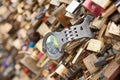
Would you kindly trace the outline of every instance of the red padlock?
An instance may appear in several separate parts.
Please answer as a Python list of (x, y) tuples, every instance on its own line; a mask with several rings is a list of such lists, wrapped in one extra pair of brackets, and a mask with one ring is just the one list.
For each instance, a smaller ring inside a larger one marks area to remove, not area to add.
[(37, 54), (37, 58), (40, 59), (42, 58), (43, 54), (44, 53), (40, 52)]
[(96, 16), (96, 17), (101, 15), (104, 11), (104, 9), (98, 5), (94, 3), (90, 0), (88, 0), (84, 1), (84, 3), (82, 5), (93, 14)]

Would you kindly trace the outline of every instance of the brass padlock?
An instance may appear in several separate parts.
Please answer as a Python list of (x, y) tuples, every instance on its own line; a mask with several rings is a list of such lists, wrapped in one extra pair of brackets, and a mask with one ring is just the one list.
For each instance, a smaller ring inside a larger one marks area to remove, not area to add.
[(21, 9), (24, 7), (25, 3), (23, 2), (21, 2), (17, 7), (17, 12), (19, 13), (23, 13), (24, 11), (24, 9)]
[(113, 4), (103, 13), (102, 12), (102, 17), (104, 17), (108, 18), (111, 14), (115, 12), (118, 6), (119, 8), (120, 4), (120, 1), (118, 0)]
[(69, 3), (73, 0), (57, 0), (62, 3), (71, 4)]
[(32, 54), (29, 56), (36, 61), (38, 60), (37, 56), (38, 52), (37, 50), (34, 50)]
[(92, 54), (88, 55), (85, 59), (84, 57), (83, 61), (86, 67), (91, 74), (95, 72), (99, 69), (99, 67), (95, 67), (95, 65), (94, 64), (97, 59), (97, 56), (95, 54)]
[(104, 9), (105, 9), (110, 5), (111, 1), (112, 0), (92, 0), (92, 1), (100, 6)]
[(50, 32), (51, 32), (51, 31), (47, 25), (46, 23), (45, 25), (44, 21), (37, 30), (37, 32), (39, 32), (43, 37), (46, 33)]
[(70, 18), (74, 18), (75, 15), (70, 13), (71, 12), (66, 12), (65, 16), (69, 17)]
[(61, 3), (57, 0), (51, 0), (50, 3), (51, 4), (57, 6), (61, 5), (59, 4)]
[(60, 5), (62, 6), (58, 6), (60, 7), (56, 9), (53, 13), (53, 14), (60, 23), (65, 27), (69, 27), (71, 25), (70, 22), (70, 18), (66, 17), (65, 15), (66, 13), (65, 8), (66, 8), (65, 4)]
[(61, 76), (64, 77), (65, 75), (68, 71), (68, 70), (62, 63), (56, 70), (55, 72)]
[(107, 28), (105, 34), (106, 37), (113, 37), (108, 31), (111, 24), (111, 22), (109, 22), (107, 26)]
[(96, 52), (100, 52), (100, 51), (104, 45), (104, 42), (101, 41), (96, 39), (91, 39), (88, 44), (87, 49), (88, 50)]
[(91, 24), (91, 26), (92, 26), (98, 29), (101, 29), (101, 26), (102, 28), (105, 23), (107, 19), (108, 18), (104, 18), (96, 17)]
[(22, 46), (23, 41), (22, 40), (18, 38), (19, 39), (14, 40), (13, 46), (17, 49), (20, 50)]
[(113, 61), (109, 63), (105, 70), (104, 69), (103, 74), (107, 79), (111, 80), (115, 80), (115, 78), (120, 72), (120, 65), (118, 64), (117, 63), (114, 59)]
[(109, 28), (108, 32), (111, 34), (115, 35), (120, 36), (120, 25), (117, 26), (114, 22), (112, 22)]

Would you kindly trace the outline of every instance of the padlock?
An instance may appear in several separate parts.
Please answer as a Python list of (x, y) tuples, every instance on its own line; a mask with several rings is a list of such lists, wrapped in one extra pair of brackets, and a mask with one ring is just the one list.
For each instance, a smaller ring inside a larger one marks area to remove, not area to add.
[(40, 59), (42, 58), (43, 54), (44, 53), (40, 52), (37, 54), (37, 58)]
[(23, 41), (22, 40), (18, 38), (19, 39), (14, 40), (13, 45), (16, 49), (20, 50), (22, 46)]
[(59, 4), (61, 3), (57, 0), (51, 0), (50, 4), (57, 6), (61, 5)]
[(87, 49), (88, 50), (96, 52), (100, 52), (100, 51), (104, 45), (105, 44), (101, 41), (96, 39), (91, 39), (88, 44)]
[(66, 8), (65, 10), (71, 13), (74, 13), (76, 9), (80, 6), (80, 2), (73, 0)]
[(53, 13), (53, 14), (60, 23), (65, 27), (71, 26), (70, 22), (70, 18), (66, 17), (65, 14), (66, 13), (65, 8), (66, 8), (65, 4), (60, 5), (62, 6), (58, 6), (60, 7), (56, 9)]
[(24, 21), (24, 17), (22, 15), (18, 15), (17, 18), (18, 23), (19, 22), (23, 22)]
[(96, 27), (94, 28), (101, 29), (102, 28), (107, 19), (108, 18), (104, 18), (96, 17), (91, 24), (91, 26)]
[(70, 13), (71, 12), (66, 12), (65, 16), (70, 18), (74, 18), (75, 15)]
[(24, 39), (22, 40), (26, 40), (28, 38), (27, 35), (27, 31), (23, 28), (21, 28), (17, 33), (17, 35), (18, 37)]
[(29, 56), (36, 61), (38, 60), (37, 56), (38, 52), (37, 50), (34, 50), (32, 54)]
[(75, 25), (76, 23), (76, 25), (82, 22), (83, 20), (84, 14), (86, 14), (85, 8), (81, 6), (82, 7), (78, 7), (80, 8), (76, 10), (72, 15), (74, 15), (72, 19), (70, 21), (72, 25)]
[(99, 67), (95, 67), (95, 65), (94, 64), (97, 59), (97, 57), (94, 53), (87, 56), (87, 57), (83, 59), (83, 61), (86, 67), (91, 74), (95, 72), (99, 69)]
[(112, 22), (109, 28), (108, 32), (111, 34), (115, 35), (120, 36), (120, 25), (117, 26), (114, 22)]
[(113, 35), (108, 32), (109, 30), (109, 28), (112, 22), (110, 21), (107, 26), (106, 33), (105, 31), (105, 36), (108, 37), (113, 38)]
[(111, 1), (112, 0), (92, 0), (94, 3), (100, 6), (104, 9), (105, 9), (110, 5)]
[(117, 64), (116, 60), (113, 60), (113, 61), (109, 63), (105, 70), (104, 69), (103, 74), (107, 79), (108, 80), (115, 80), (115, 78), (120, 72), (120, 65), (118, 64)]
[(2, 15), (6, 14), (6, 13), (8, 10), (6, 6), (1, 6), (0, 9), (1, 10), (0, 15)]
[(47, 77), (48, 76), (50, 72), (48, 70), (44, 69), (41, 71), (41, 74), (45, 77)]
[(66, 73), (67, 73), (69, 69), (67, 68), (62, 64), (55, 70), (56, 73), (63, 77), (64, 77)]
[[(25, 57), (19, 61), (23, 64), (23, 65), (30, 69), (34, 74), (38, 74), (40, 70), (40, 68), (36, 66), (37, 62), (30, 57), (31, 56), (25, 55)], [(31, 63), (32, 63), (32, 64), (31, 65)]]
[(56, 17), (55, 16), (51, 16), (48, 18), (48, 22), (51, 24), (55, 23), (56, 19)]
[(47, 25), (47, 24), (43, 22), (37, 30), (37, 33), (38, 31), (40, 35), (44, 36), (46, 33), (51, 32), (51, 31)]
[(120, 5), (120, 0), (118, 0), (108, 8), (102, 15), (102, 17), (106, 17), (106, 18), (110, 16), (110, 15), (116, 11), (116, 10)]
[(62, 3), (71, 4), (69, 3), (73, 0), (57, 0)]
[[(0, 24), (0, 33), (4, 34), (7, 33), (13, 28), (11, 24), (9, 23), (3, 23), (5, 24)], [(7, 27), (7, 28), (6, 29), (6, 27)]]
[(119, 51), (120, 51), (120, 42), (118, 41), (117, 41), (113, 44), (113, 48)]
[(25, 3), (23, 2), (22, 2), (17, 6), (17, 12), (19, 13), (23, 13), (24, 11), (23, 6), (24, 8)]
[(44, 53), (42, 49), (42, 45), (43, 39), (41, 39), (36, 43), (35, 47), (40, 51), (43, 53)]
[(36, 2), (33, 0), (26, 0), (25, 2), (30, 5), (34, 4)]
[(105, 10), (98, 5), (94, 3), (90, 0), (85, 0), (85, 1), (82, 5), (93, 14), (96, 16), (100, 16), (104, 11)]

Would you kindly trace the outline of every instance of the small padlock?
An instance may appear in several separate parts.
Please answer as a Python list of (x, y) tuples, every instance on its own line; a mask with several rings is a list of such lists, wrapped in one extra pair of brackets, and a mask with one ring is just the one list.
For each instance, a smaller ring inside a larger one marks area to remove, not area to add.
[(101, 41), (96, 39), (91, 39), (89, 42), (87, 49), (88, 50), (96, 52), (100, 52), (100, 51), (104, 45), (104, 42)]
[(98, 5), (94, 3), (90, 0), (86, 0), (82, 5), (87, 9), (93, 14), (96, 16), (100, 16), (104, 11), (104, 9)]
[(113, 37), (113, 35), (109, 33), (109, 29), (112, 23), (111, 21), (110, 21), (107, 26), (107, 28), (105, 32), (105, 36), (108, 37), (114, 38)]
[(77, 1), (73, 0), (66, 8), (65, 10), (73, 14), (75, 11), (80, 5), (81, 4)]
[(67, 4), (71, 4), (69, 3), (73, 0), (58, 0), (59, 2)]
[(44, 36), (46, 33), (51, 32), (51, 30), (50, 30), (48, 25), (47, 24), (43, 22), (37, 30), (37, 33), (38, 31), (40, 35)]
[(22, 46), (23, 41), (21, 39), (17, 38), (18, 39), (14, 40), (13, 45), (16, 49), (20, 50)]
[(51, 0), (50, 4), (57, 6), (61, 5), (59, 4), (61, 3), (57, 0)]
[(105, 80), (117, 80), (115, 79), (116, 77), (120, 72), (120, 65), (118, 64), (117, 64), (116, 60), (114, 60), (112, 61), (107, 65), (109, 66), (106, 66), (106, 67), (103, 71), (102, 75), (108, 79)]
[(95, 28), (100, 29), (102, 28), (102, 25), (103, 27), (105, 23), (107, 19), (107, 18), (96, 17), (93, 21), (91, 25), (92, 26)]
[(111, 34), (115, 35), (120, 36), (120, 28), (118, 24), (118, 26), (113, 22), (112, 22), (109, 28), (108, 32)]
[(91, 0), (96, 4), (97, 4), (103, 8), (104, 9), (105, 9), (110, 5), (111, 1), (112, 0)]
[(94, 64), (97, 59), (97, 57), (94, 53), (87, 56), (87, 57), (83, 59), (83, 61), (86, 67), (91, 74), (97, 71), (98, 69), (99, 71), (99, 67), (95, 67), (95, 65)]
[(37, 50), (33, 51), (33, 52), (30, 56), (33, 60), (38, 61), (38, 56), (37, 58), (38, 51)]
[(70, 13), (71, 12), (66, 12), (65, 16), (70, 18), (74, 18), (75, 15)]
[(69, 69), (67, 69), (62, 63), (56, 70), (55, 72), (61, 76), (64, 77), (66, 73), (67, 73)]
[(120, 5), (120, 0), (118, 0), (110, 6), (102, 15), (102, 17), (106, 17), (107, 18), (108, 17), (116, 11), (116, 10)]

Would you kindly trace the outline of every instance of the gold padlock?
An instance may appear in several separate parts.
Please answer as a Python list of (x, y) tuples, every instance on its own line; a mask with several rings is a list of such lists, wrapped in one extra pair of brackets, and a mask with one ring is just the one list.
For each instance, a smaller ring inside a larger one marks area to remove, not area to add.
[(104, 18), (96, 17), (91, 24), (91, 26), (92, 26), (98, 29), (101, 29), (105, 23), (107, 19), (108, 18)]
[(105, 9), (110, 5), (111, 1), (112, 0), (92, 0), (92, 1), (100, 6)]
[(55, 72), (61, 76), (64, 77), (65, 75), (68, 71), (68, 70), (62, 63), (56, 70)]
[(95, 54), (92, 54), (88, 55), (85, 59), (84, 57), (83, 61), (86, 67), (91, 74), (95, 72), (99, 69), (99, 67), (95, 67), (95, 65), (94, 64), (97, 59), (97, 56)]
[(109, 28), (108, 32), (111, 34), (115, 35), (120, 36), (120, 25), (117, 26), (114, 22), (112, 22)]
[(104, 45), (104, 42), (101, 41), (96, 39), (91, 39), (88, 44), (87, 49), (88, 50), (96, 52), (100, 52), (100, 51)]
[(37, 30), (37, 32), (39, 32), (43, 37), (46, 33), (50, 32), (51, 32), (51, 31), (47, 25), (47, 24), (43, 22)]
[(25, 4), (26, 3), (22, 2), (17, 6), (17, 12), (19, 13), (23, 13), (25, 11), (21, 8), (23, 8)]
[(61, 3), (57, 0), (51, 0), (50, 3), (51, 4), (57, 6), (61, 5), (59, 4)]
[(70, 4), (70, 2), (73, 0), (58, 0), (58, 1), (63, 3)]

